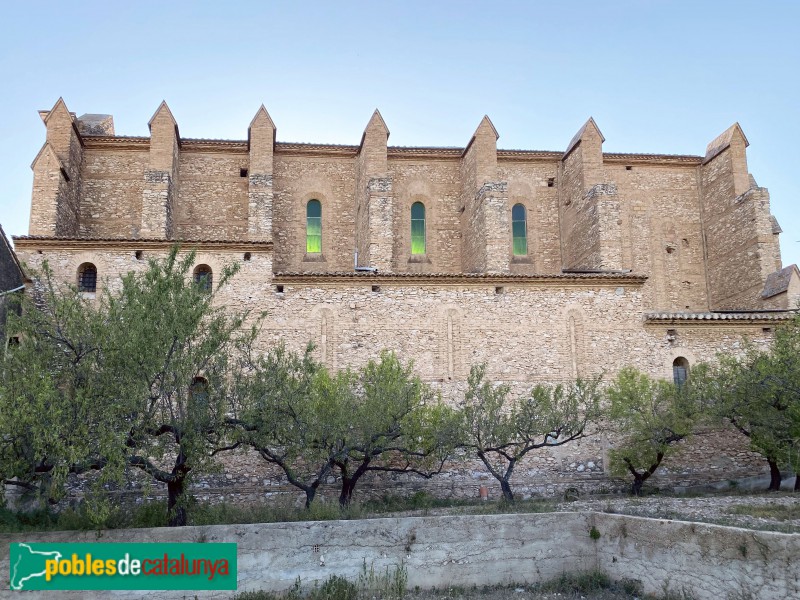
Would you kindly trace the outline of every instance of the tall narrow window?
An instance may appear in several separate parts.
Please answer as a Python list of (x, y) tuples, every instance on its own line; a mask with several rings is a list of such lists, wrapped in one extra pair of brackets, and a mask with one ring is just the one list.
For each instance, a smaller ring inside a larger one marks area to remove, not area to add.
[(212, 288), (213, 278), (212, 269), (207, 265), (203, 264), (197, 266), (194, 271), (194, 281), (204, 292), (210, 292)]
[(306, 253), (321, 253), (321, 232), (322, 227), (321, 212), (321, 205), (320, 201), (311, 199), (307, 204), (307, 234)]
[(521, 204), (515, 204), (512, 209), (513, 256), (524, 256), (528, 254), (527, 242), (526, 219), (526, 208)]
[(688, 376), (689, 366), (688, 360), (683, 357), (677, 357), (673, 363), (673, 380), (676, 385), (681, 386), (686, 382)]
[(208, 382), (204, 377), (195, 377), (192, 382), (190, 388), (190, 397), (197, 402), (202, 402), (203, 404), (207, 404), (209, 395)]
[(426, 254), (426, 234), (425, 207), (423, 203), (419, 202), (415, 202), (411, 208), (411, 254)]
[(79, 291), (84, 292), (96, 292), (97, 272), (96, 266), (91, 263), (83, 263), (78, 270), (78, 283)]

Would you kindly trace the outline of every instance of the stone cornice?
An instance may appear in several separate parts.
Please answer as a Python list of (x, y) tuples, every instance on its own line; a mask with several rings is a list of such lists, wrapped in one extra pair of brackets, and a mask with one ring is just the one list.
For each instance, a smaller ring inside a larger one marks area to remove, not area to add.
[(276, 155), (311, 156), (336, 156), (353, 158), (357, 156), (360, 146), (348, 145), (323, 144), (305, 143), (298, 143), (276, 142), (274, 148)]
[(83, 139), (85, 149), (102, 149), (125, 150), (136, 150), (145, 151), (149, 150), (150, 142), (150, 137), (118, 136), (84, 136)]
[(669, 164), (673, 165), (678, 164), (686, 166), (697, 166), (701, 164), (704, 158), (700, 156), (688, 155), (654, 154), (628, 153), (603, 153), (603, 159), (605, 163), (616, 164), (651, 164), (658, 165)]
[(388, 159), (400, 160), (417, 159), (440, 159), (459, 160), (463, 154), (464, 149), (459, 147), (417, 147), (389, 146), (387, 149), (387, 155)]
[[(359, 146), (330, 144), (276, 142), (274, 148), (276, 154), (288, 156), (333, 156), (353, 158), (358, 154)], [(612, 164), (693, 165), (702, 165), (703, 157), (690, 155), (651, 154), (633, 153), (603, 153), (604, 162)], [(417, 147), (389, 146), (387, 150), (388, 158), (398, 160), (423, 159), (440, 159), (459, 160), (465, 149), (458, 147)], [(248, 153), (248, 140), (201, 139), (197, 138), (181, 138), (181, 151), (202, 152), (219, 152)], [(149, 149), (150, 138), (129, 136), (83, 136), (83, 141), (87, 149), (143, 150)], [(497, 149), (497, 159), (506, 162), (522, 161), (527, 162), (559, 162), (564, 153), (555, 151), (508, 149)]]
[(111, 238), (64, 238), (41, 236), (13, 236), (15, 250), (62, 250), (123, 249), (140, 250), (151, 249), (169, 250), (175, 243), (186, 249), (234, 251), (271, 251), (273, 246), (271, 241), (200, 240), (133, 239)]
[(608, 287), (626, 285), (642, 286), (646, 281), (648, 276), (640, 275), (603, 273), (516, 275), (512, 274), (414, 273), (390, 273), (344, 272), (320, 273), (278, 272), (273, 275), (273, 282), (278, 283), (289, 283), (314, 285), (369, 284), (375, 285), (382, 284), (412, 285), (417, 284), (448, 285), (525, 285), (530, 284), (562, 287), (566, 286), (595, 287), (599, 286)]

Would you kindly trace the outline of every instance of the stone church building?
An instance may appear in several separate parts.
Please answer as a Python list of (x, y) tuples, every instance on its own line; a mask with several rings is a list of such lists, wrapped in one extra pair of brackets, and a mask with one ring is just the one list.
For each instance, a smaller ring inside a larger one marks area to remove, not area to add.
[[(800, 297), (800, 273), (795, 265), (782, 267), (778, 240), (781, 230), (770, 210), (769, 193), (748, 173), (745, 134), (737, 123), (709, 143), (703, 155), (603, 153), (604, 136), (591, 118), (560, 151), (498, 149), (498, 133), (486, 116), (463, 148), (388, 146), (389, 129), (376, 109), (357, 145), (278, 142), (275, 123), (262, 105), (250, 123), (245, 140), (183, 138), (169, 107), (163, 102), (149, 122), (150, 137), (116, 136), (111, 115), (74, 116), (60, 99), (52, 109), (39, 112), (46, 128), (45, 142), (35, 161), (29, 235), (13, 238), (21, 260), (34, 266), (47, 259), (58, 276), (79, 286), (89, 295), (118, 284), (119, 275), (142, 267), (148, 257), (163, 255), (176, 240), (197, 251), (196, 277), (213, 277), (227, 262), (241, 262), (241, 271), (219, 297), (230, 306), (268, 312), (261, 340), (265, 347), (282, 340), (296, 350), (313, 340), (319, 358), (332, 368), (358, 366), (383, 349), (394, 350), (449, 399), (458, 400), (471, 365), (486, 362), (488, 375), (520, 391), (537, 381), (557, 381), (603, 371), (610, 377), (627, 364), (664, 378), (683, 378), (694, 363), (740, 346), (743, 337), (763, 343)], [(527, 474), (532, 490), (552, 489), (550, 482), (603, 478), (603, 452), (610, 442), (602, 436), (532, 461)], [(686, 482), (713, 478), (715, 468), (723, 479), (760, 470), (762, 465), (735, 436), (700, 437), (715, 466), (686, 463), (677, 472)]]

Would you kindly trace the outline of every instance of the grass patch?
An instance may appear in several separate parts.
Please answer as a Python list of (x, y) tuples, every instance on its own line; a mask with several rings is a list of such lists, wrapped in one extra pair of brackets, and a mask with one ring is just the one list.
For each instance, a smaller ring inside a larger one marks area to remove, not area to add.
[(243, 592), (234, 596), (234, 600), (402, 600), (406, 594), (408, 576), (404, 565), (400, 565), (392, 569), (386, 568), (385, 572), (376, 573), (372, 567), (367, 567), (365, 563), (356, 583), (334, 574), (320, 585), (315, 585), (309, 589), (303, 591), (299, 578), (291, 589), (281, 593), (262, 591)]
[(787, 505), (774, 504), (758, 505), (737, 505), (726, 509), (727, 514), (743, 515), (760, 518), (767, 518), (781, 521), (796, 520), (800, 519), (800, 504), (795, 503)]
[[(409, 497), (387, 496), (342, 508), (337, 502), (328, 503), (317, 500), (308, 510), (292, 506), (256, 505), (241, 506), (226, 503), (208, 504), (190, 500), (188, 507), (188, 525), (218, 525), (310, 521), (347, 520), (370, 518), (402, 512), (427, 515), (431, 511), (441, 511), (445, 514), (478, 514), (537, 513), (555, 511), (555, 500), (530, 500), (517, 502), (438, 499), (424, 492), (418, 492)], [(140, 504), (113, 507), (104, 521), (98, 525), (90, 516), (83, 505), (58, 511), (48, 508), (25, 512), (12, 511), (0, 506), (0, 533), (14, 533), (36, 531), (111, 529), (161, 527), (167, 524), (166, 501), (151, 501)]]

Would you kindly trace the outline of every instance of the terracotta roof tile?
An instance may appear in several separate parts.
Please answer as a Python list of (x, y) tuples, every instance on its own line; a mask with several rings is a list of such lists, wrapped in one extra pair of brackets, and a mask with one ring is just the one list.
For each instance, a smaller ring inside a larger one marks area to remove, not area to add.
[(668, 321), (672, 322), (681, 321), (784, 321), (792, 318), (793, 314), (791, 311), (741, 311), (739, 312), (651, 312), (645, 314), (645, 321), (652, 322), (661, 322)]

